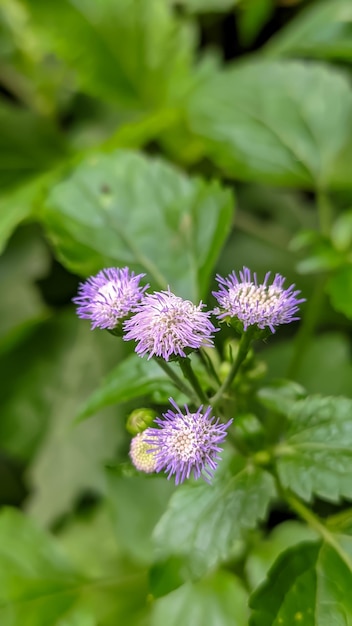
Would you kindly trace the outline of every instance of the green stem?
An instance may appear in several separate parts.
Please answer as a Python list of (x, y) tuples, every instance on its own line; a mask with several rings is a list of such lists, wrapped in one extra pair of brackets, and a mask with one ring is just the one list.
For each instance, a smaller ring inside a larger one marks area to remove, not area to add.
[(324, 295), (325, 285), (327, 278), (325, 275), (317, 278), (312, 295), (308, 300), (307, 306), (303, 320), (294, 342), (294, 348), (293, 355), (290, 362), (287, 373), (288, 378), (295, 378), (300, 368), (304, 355), (306, 349), (312, 336), (317, 322), (320, 316)]
[(159, 366), (167, 375), (174, 383), (177, 388), (189, 398), (192, 402), (197, 401), (195, 395), (193, 391), (178, 375), (170, 366), (166, 361), (157, 357), (153, 357), (155, 361)]
[(201, 386), (193, 370), (190, 359), (188, 358), (180, 358), (178, 362), (183, 373), (185, 378), (188, 380), (202, 404), (208, 404), (209, 400)]
[(216, 381), (217, 385), (220, 385), (221, 383), (217, 372), (212, 361), (212, 360), (204, 349), (200, 348), (198, 352), (200, 358), (206, 370), (211, 377)]
[(227, 377), (221, 386), (216, 393), (210, 400), (210, 404), (214, 407), (220, 402), (223, 396), (227, 391), (230, 387), (235, 377), (238, 372), (240, 367), (244, 360), (247, 355), (250, 345), (252, 341), (252, 334), (248, 331), (243, 333), (240, 341), (238, 353), (236, 358), (232, 365)]
[(343, 550), (333, 535), (317, 516), (308, 508), (304, 505), (302, 501), (297, 498), (292, 493), (282, 489), (282, 486), (280, 490), (291, 509), (297, 513), (301, 519), (302, 519), (323, 538), (325, 542), (329, 544), (334, 549), (341, 559), (352, 572), (352, 563), (347, 555)]

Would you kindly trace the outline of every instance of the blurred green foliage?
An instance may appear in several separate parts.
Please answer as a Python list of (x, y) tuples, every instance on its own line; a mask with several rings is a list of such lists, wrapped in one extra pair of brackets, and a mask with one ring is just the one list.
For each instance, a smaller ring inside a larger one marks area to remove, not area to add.
[[(0, 622), (1, 626), (172, 626), (244, 626), (352, 624), (351, 586), (352, 582), (351, 513), (346, 503), (351, 500), (352, 373), (351, 356), (352, 282), (352, 9), (351, 0), (59, 0), (4, 0), (0, 5), (0, 319)], [(288, 327), (258, 347), (260, 363), (251, 364), (247, 372), (265, 372), (264, 388), (256, 395), (243, 379), (238, 385), (238, 456), (221, 464), (213, 487), (190, 483), (176, 490), (163, 478), (136, 475), (128, 460), (129, 436), (124, 426), (128, 413), (141, 404), (161, 408), (173, 392), (168, 378), (152, 364), (134, 359), (129, 346), (77, 319), (71, 301), (80, 278), (113, 264), (145, 272), (154, 289), (169, 285), (181, 296), (211, 302), (214, 272), (227, 273), (245, 264), (262, 277), (270, 269), (298, 285), (307, 301), (297, 335)], [(252, 404), (241, 414), (241, 395)], [(283, 498), (275, 478), (288, 492)]]

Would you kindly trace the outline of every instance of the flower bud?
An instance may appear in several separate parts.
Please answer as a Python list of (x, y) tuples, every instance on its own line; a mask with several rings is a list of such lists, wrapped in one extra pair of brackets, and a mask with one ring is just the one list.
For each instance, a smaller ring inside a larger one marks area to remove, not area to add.
[(127, 430), (130, 434), (135, 435), (142, 432), (152, 424), (154, 420), (157, 416), (157, 413), (151, 409), (147, 408), (138, 408), (131, 412), (127, 420), (126, 427)]
[(150, 451), (151, 447), (151, 444), (145, 441), (148, 432), (147, 430), (138, 434), (131, 440), (130, 449), (130, 457), (134, 466), (135, 466), (137, 470), (142, 471), (146, 473), (151, 473), (155, 471), (156, 467), (156, 462), (155, 453)]

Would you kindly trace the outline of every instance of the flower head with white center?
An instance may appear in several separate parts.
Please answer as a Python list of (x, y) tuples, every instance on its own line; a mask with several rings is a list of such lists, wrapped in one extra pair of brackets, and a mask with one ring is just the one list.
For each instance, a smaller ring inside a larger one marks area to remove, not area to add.
[(128, 267), (124, 268), (109, 268), (101, 270), (98, 274), (89, 278), (83, 283), (79, 284), (78, 296), (73, 298), (73, 302), (78, 305), (77, 314), (80, 318), (91, 320), (91, 329), (97, 328), (112, 330), (133, 311), (142, 298), (144, 293), (148, 286), (140, 287), (139, 282), (146, 274), (135, 275), (134, 272), (130, 272)]
[(146, 437), (148, 437), (148, 431), (151, 429), (146, 429), (146, 430), (136, 435), (131, 441), (129, 454), (134, 466), (140, 471), (147, 473), (153, 473), (156, 469), (156, 461), (155, 454), (148, 452), (150, 448), (150, 444), (145, 441)]
[(275, 333), (275, 327), (282, 324), (286, 324), (299, 319), (296, 315), (299, 309), (298, 305), (306, 300), (302, 298), (298, 300), (297, 296), (301, 293), (292, 285), (285, 290), (283, 286), (286, 279), (279, 274), (275, 274), (272, 284), (268, 284), (271, 271), (267, 273), (262, 284), (258, 284), (255, 272), (252, 279), (250, 270), (245, 267), (239, 273), (239, 279), (234, 271), (226, 279), (217, 274), (216, 278), (219, 284), (219, 292), (212, 292), (221, 307), (214, 311), (220, 320), (227, 317), (236, 318), (242, 322), (244, 331), (250, 326), (256, 325), (260, 329), (269, 328), (271, 332)]
[(155, 422), (160, 428), (148, 428), (145, 435), (145, 440), (150, 446), (149, 453), (153, 454), (156, 462), (156, 472), (165, 471), (168, 475), (168, 479), (175, 474), (175, 485), (182, 483), (193, 473), (195, 479), (202, 478), (209, 483), (217, 466), (217, 462), (220, 458), (219, 454), (222, 450), (220, 445), (226, 437), (228, 428), (232, 422), (232, 418), (225, 424), (211, 415), (212, 409), (210, 405), (203, 413), (203, 406), (200, 406), (196, 412), (191, 412), (186, 404), (184, 414), (173, 399), (168, 398), (175, 410), (169, 410), (163, 414), (163, 418), (156, 418)]
[(155, 355), (168, 361), (172, 355), (186, 357), (186, 350), (212, 346), (213, 333), (217, 330), (209, 318), (212, 313), (202, 311), (203, 306), (202, 302), (197, 306), (191, 302), (176, 296), (168, 289), (167, 291), (155, 292), (151, 294), (146, 294), (142, 302), (138, 305), (136, 313), (128, 320), (124, 324), (125, 335), (124, 340), (134, 340), (138, 342), (135, 350), (138, 355), (142, 357), (147, 354), (149, 359)]

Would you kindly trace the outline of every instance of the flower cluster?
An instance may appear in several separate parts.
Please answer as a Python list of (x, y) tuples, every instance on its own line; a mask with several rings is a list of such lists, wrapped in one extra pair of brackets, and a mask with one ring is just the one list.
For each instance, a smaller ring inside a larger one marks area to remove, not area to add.
[[(244, 267), (238, 276), (234, 271), (225, 278), (216, 275), (220, 290), (213, 292), (219, 306), (213, 311), (203, 311), (205, 305), (201, 302), (197, 305), (174, 294), (169, 289), (146, 294), (148, 287), (139, 285), (144, 274), (136, 275), (126, 267), (104, 269), (80, 285), (78, 295), (73, 301), (77, 306), (77, 316), (91, 320), (91, 328), (107, 329), (122, 336), (125, 341), (132, 340), (136, 342), (135, 352), (141, 357), (157, 357), (161, 360), (185, 359), (189, 353), (200, 348), (213, 346), (214, 333), (219, 330), (210, 320), (212, 314), (220, 320), (231, 319), (238, 322), (246, 347), (250, 345), (251, 335), (245, 334), (249, 327), (268, 328), (273, 334), (278, 325), (286, 324), (298, 319), (299, 306), (303, 301), (294, 285), (284, 289), (285, 279), (278, 273), (269, 285), (270, 271), (265, 275), (264, 282), (259, 284), (255, 273)], [(185, 404), (183, 412), (171, 397), (170, 402), (173, 408), (154, 419), (155, 426), (150, 426), (152, 417), (144, 411), (142, 418), (139, 412), (127, 426), (134, 436), (131, 442), (130, 455), (132, 462), (138, 470), (148, 473), (164, 471), (170, 479), (174, 475), (176, 486), (192, 476), (196, 479), (202, 478), (208, 482), (212, 479), (232, 418), (225, 423), (212, 415), (213, 410), (210, 405), (203, 411), (203, 405), (193, 412)], [(176, 378), (179, 388), (189, 394), (193, 402), (192, 388), (200, 399), (207, 398), (195, 376), (189, 369), (189, 360), (180, 363), (182, 371), (188, 373), (192, 389)], [(238, 353), (240, 360), (231, 366), (229, 376), (213, 397), (214, 406), (229, 387), (246, 354), (246, 350)]]
[[(154, 421), (158, 428), (149, 427), (142, 433), (144, 446), (148, 444), (150, 454), (157, 473), (163, 471), (168, 474), (168, 478), (174, 475), (176, 485), (180, 484), (193, 473), (195, 479), (202, 478), (208, 482), (212, 479), (222, 449), (220, 445), (226, 437), (228, 427), (232, 422), (232, 418), (225, 424), (211, 415), (212, 409), (210, 405), (203, 413), (203, 406), (200, 406), (196, 412), (191, 412), (186, 404), (184, 414), (172, 398), (168, 398), (175, 410), (169, 410), (163, 414), (163, 419), (157, 417)], [(135, 449), (140, 440), (134, 441), (142, 435), (138, 435), (132, 442), (130, 454), (137, 469), (143, 469), (135, 461)]]

